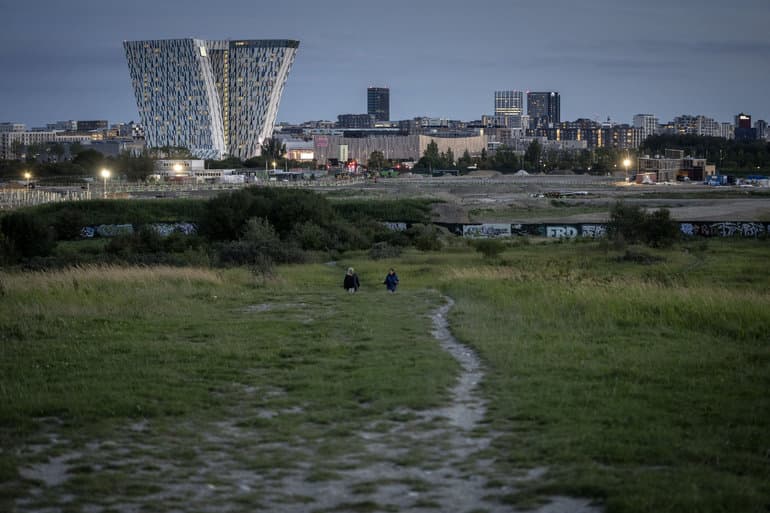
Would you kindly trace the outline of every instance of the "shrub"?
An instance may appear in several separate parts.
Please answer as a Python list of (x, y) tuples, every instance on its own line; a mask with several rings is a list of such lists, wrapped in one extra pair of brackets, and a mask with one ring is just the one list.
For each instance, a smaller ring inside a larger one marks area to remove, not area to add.
[(289, 236), (290, 240), (296, 241), (304, 250), (324, 250), (329, 248), (329, 234), (319, 225), (310, 221), (299, 223), (294, 226)]
[(240, 265), (261, 266), (272, 265), (273, 262), (284, 263), (299, 263), (304, 261), (304, 254), (301, 249), (291, 242), (281, 241), (271, 224), (264, 218), (251, 218), (247, 222), (240, 240), (224, 243), (219, 246), (219, 255), (220, 263), (224, 265)]
[(614, 241), (617, 247), (622, 247), (627, 243), (641, 242), (654, 247), (667, 247), (674, 243), (679, 237), (679, 228), (676, 222), (670, 218), (670, 210), (662, 208), (647, 214), (639, 205), (629, 205), (619, 201), (610, 209), (610, 219), (607, 226), (607, 236)]
[(200, 227), (201, 233), (213, 241), (235, 240), (241, 234), (253, 203), (253, 197), (247, 190), (243, 189), (232, 193), (220, 195), (210, 200), (206, 205)]
[(677, 222), (671, 219), (669, 209), (661, 208), (647, 215), (645, 220), (644, 231), (644, 239), (649, 246), (658, 247), (666, 247), (670, 246), (680, 238), (680, 230)]
[(472, 242), (472, 244), (476, 251), (482, 254), (485, 258), (490, 259), (497, 258), (504, 250), (506, 246), (502, 241), (495, 239), (481, 239)]
[(431, 225), (415, 224), (404, 233), (411, 238), (415, 247), (416, 248), (421, 251), (437, 251), (443, 248), (443, 244), (440, 237), (441, 233), (439, 228)]
[(0, 220), (0, 231), (3, 235), (2, 242), (2, 250), (7, 260), (13, 262), (21, 258), (28, 258), (36, 256), (48, 256), (55, 246), (53, 231), (34, 215), (26, 212), (14, 212), (4, 216)]
[(88, 219), (82, 211), (74, 208), (64, 208), (56, 213), (54, 217), (53, 224), (56, 240), (75, 240), (80, 238), (82, 228), (88, 225)]
[(630, 205), (623, 202), (618, 202), (610, 208), (610, 218), (607, 227), (607, 235), (609, 239), (631, 243), (639, 241), (641, 236), (641, 230), (645, 220), (645, 213), (641, 207), (637, 205)]
[(369, 251), (369, 258), (373, 260), (377, 260), (400, 257), (401, 252), (401, 248), (397, 246), (393, 246), (385, 242), (378, 242), (373, 245)]

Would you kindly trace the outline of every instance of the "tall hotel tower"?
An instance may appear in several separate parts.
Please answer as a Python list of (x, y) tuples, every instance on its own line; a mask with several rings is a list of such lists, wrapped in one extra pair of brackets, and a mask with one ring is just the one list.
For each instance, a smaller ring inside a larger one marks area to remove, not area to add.
[(523, 114), (523, 91), (507, 90), (505, 91), (495, 91), (494, 96), (494, 108), (495, 116), (504, 118), (506, 120), (505, 125), (514, 128), (521, 128), (521, 117)]
[(299, 44), (297, 40), (206, 40), (187, 38), (166, 40), (124, 41), (124, 47), (141, 120), (145, 128), (145, 135), (148, 147), (186, 147), (198, 158), (221, 158), (226, 154), (244, 159), (259, 155), (262, 141), (271, 136), (284, 86)]
[(369, 87), (367, 90), (367, 114), (374, 116), (375, 121), (389, 121), (390, 117), (389, 98), (389, 88), (381, 87)]
[(527, 112), (530, 117), (530, 128), (536, 129), (547, 128), (553, 128), (560, 123), (560, 96), (558, 92), (527, 92)]

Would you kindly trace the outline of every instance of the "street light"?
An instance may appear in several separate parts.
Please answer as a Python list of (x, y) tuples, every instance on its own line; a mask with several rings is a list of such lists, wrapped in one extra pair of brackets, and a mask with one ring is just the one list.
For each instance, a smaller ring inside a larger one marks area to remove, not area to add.
[(110, 171), (107, 169), (102, 169), (101, 172), (101, 176), (103, 177), (104, 183), (103, 198), (105, 198), (106, 200), (107, 194), (107, 181), (110, 176)]
[(26, 180), (26, 188), (29, 189), (30, 185), (31, 173), (27, 171), (27, 172), (24, 173), (24, 176)]
[(626, 182), (629, 180), (628, 173), (628, 169), (631, 163), (631, 161), (629, 158), (625, 158), (623, 161), (623, 165), (625, 169), (625, 180)]
[(272, 162), (273, 170), (275, 173), (276, 165), (276, 161), (274, 160)]

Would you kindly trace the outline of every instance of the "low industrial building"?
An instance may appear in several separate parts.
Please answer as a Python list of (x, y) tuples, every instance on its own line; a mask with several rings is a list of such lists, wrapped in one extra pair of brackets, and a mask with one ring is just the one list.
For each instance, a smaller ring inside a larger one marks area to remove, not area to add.
[(676, 150), (666, 149), (664, 156), (643, 156), (638, 159), (638, 166), (637, 177), (642, 177), (644, 183), (674, 181), (678, 180), (701, 181), (707, 176), (715, 173), (715, 165), (708, 165), (705, 158), (686, 157), (683, 150)]
[(315, 157), (320, 166), (335, 160), (344, 162), (352, 159), (361, 162), (366, 162), (373, 151), (379, 151), (383, 153), (385, 159), (399, 161), (415, 161), (422, 157), (429, 144), (434, 141), (438, 146), (439, 152), (446, 152), (449, 148), (458, 159), (466, 150), (472, 155), (479, 155), (487, 146), (487, 135), (481, 135), (467, 137), (440, 137), (425, 135), (382, 135), (363, 137), (346, 137), (334, 135), (313, 135), (313, 144)]

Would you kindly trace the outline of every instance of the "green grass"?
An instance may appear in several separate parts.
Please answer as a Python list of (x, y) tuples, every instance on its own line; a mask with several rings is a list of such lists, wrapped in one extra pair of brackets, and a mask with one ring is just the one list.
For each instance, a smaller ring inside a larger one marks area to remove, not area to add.
[[(500, 469), (548, 465), (550, 479), (521, 488), (522, 501), (530, 492), (578, 494), (606, 498), (608, 511), (763, 511), (770, 501), (770, 468), (766, 449), (770, 430), (770, 302), (767, 274), (760, 271), (768, 254), (766, 243), (745, 244), (737, 247), (722, 243), (696, 256), (679, 250), (663, 253), (665, 264), (633, 268), (610, 262), (593, 248), (567, 245), (545, 249), (530, 246), (518, 255), (509, 255), (509, 267), (457, 269), (445, 290), (458, 301), (450, 322), (457, 336), (479, 350), (490, 370), (483, 388), (490, 400), (492, 426), (506, 434), (497, 439), (491, 452), (499, 457)], [(540, 255), (540, 266), (532, 260)]]
[[(423, 409), (443, 403), (458, 367), (432, 340), (429, 313), (441, 303), (440, 290), (456, 300), (449, 322), (455, 335), (478, 351), (487, 369), (482, 392), (490, 402), (484, 429), (497, 435), (488, 454), (494, 461), (489, 492), (505, 503), (533, 506), (552, 493), (598, 497), (610, 512), (766, 512), (770, 501), (770, 399), (770, 281), (768, 241), (727, 241), (694, 242), (666, 250), (648, 250), (662, 261), (647, 266), (616, 260), (616, 253), (599, 243), (512, 244), (500, 258), (489, 262), (465, 246), (428, 254), (409, 250), (399, 260), (374, 262), (354, 253), (335, 265), (282, 266), (267, 282), (242, 270), (95, 267), (45, 273), (0, 273), (0, 484), (0, 505), (8, 505), (31, 484), (18, 478), (17, 466), (47, 457), (27, 455), (22, 448), (45, 441), (39, 425), (60, 418), (59, 430), (76, 447), (92, 439), (107, 439), (117, 428), (142, 419), (152, 419), (152, 431), (134, 434), (137, 441), (167, 439), (161, 459), (192, 467), (221, 450), (217, 441), (201, 439), (197, 426), (224, 418), (254, 433), (260, 444), (301, 442), (315, 454), (313, 480), (334, 479), (335, 468), (323, 463), (363, 448), (351, 443), (357, 431), (409, 418), (408, 409)], [(98, 463), (86, 457), (74, 463), (68, 486), (74, 493), (141, 495), (156, 490), (136, 460), (97, 471)], [(244, 439), (237, 460), (246, 468), (278, 477), (292, 465), (279, 446), (255, 453)], [(383, 509), (365, 496), (383, 483), (362, 480), (355, 488), (348, 509)], [(501, 491), (508, 478), (532, 467), (548, 467), (545, 478), (519, 483), (517, 494)], [(358, 295), (347, 295), (341, 287), (342, 269), (354, 265), (363, 285)], [(385, 295), (381, 279), (392, 264), (402, 280), (398, 294)], [(417, 446), (397, 464), (419, 465), (425, 458)], [(260, 502), (258, 491), (233, 499)], [(108, 476), (126, 477), (117, 489)]]

